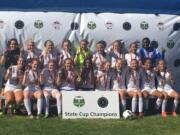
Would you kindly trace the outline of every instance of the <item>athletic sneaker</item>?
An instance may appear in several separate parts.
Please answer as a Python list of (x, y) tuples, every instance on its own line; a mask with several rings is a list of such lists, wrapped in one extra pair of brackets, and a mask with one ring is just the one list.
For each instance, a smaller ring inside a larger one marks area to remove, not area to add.
[(45, 114), (45, 117), (43, 118), (48, 118), (49, 116), (49, 114)]
[(177, 116), (177, 113), (176, 112), (172, 112), (172, 116), (175, 117)]
[(167, 117), (167, 113), (166, 112), (163, 112), (161, 113), (162, 117), (165, 117), (163, 118)]
[(143, 112), (139, 112), (139, 116), (137, 117), (142, 118), (143, 118), (144, 114)]

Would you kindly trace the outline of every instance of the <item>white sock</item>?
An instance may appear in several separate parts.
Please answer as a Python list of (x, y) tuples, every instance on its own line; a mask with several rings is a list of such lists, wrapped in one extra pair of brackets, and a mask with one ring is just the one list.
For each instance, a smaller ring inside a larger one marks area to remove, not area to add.
[(156, 107), (154, 108), (159, 109), (160, 108), (162, 101), (162, 99), (161, 98), (157, 98), (156, 103)]
[(61, 97), (58, 93), (56, 96), (57, 106), (58, 115), (59, 114), (61, 114)]
[(162, 112), (165, 112), (166, 111), (167, 99), (164, 99), (162, 103)]
[(149, 98), (147, 98), (144, 100), (145, 104), (145, 110), (148, 110), (149, 106)]
[(139, 101), (138, 104), (139, 108), (139, 112), (143, 112), (143, 98), (141, 97), (139, 97)]
[(180, 102), (176, 99), (174, 99), (173, 112), (176, 112), (177, 106), (178, 108), (178, 102)]
[(49, 115), (49, 100), (50, 96), (45, 96), (46, 105), (45, 106), (45, 115)]
[(136, 111), (137, 103), (137, 99), (138, 98), (134, 97), (132, 99), (132, 112), (135, 113)]
[(122, 108), (122, 112), (124, 112), (126, 109), (126, 99), (121, 99)]
[(43, 106), (42, 98), (38, 98), (37, 101), (37, 111), (38, 109), (37, 113), (39, 116), (42, 112), (42, 104)]
[(31, 109), (31, 104), (30, 99), (25, 98), (24, 100), (24, 104), (27, 111), (28, 115), (31, 115), (32, 114)]

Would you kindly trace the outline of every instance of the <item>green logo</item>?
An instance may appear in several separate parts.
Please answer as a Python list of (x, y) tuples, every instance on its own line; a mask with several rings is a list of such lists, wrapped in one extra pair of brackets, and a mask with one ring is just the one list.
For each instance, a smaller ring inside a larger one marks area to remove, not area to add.
[(142, 21), (140, 25), (141, 29), (146, 30), (149, 28), (149, 24), (145, 21), (143, 21), (143, 23)]
[(85, 99), (81, 96), (76, 96), (73, 101), (73, 104), (77, 107), (79, 108), (85, 105)]
[(167, 47), (170, 49), (172, 49), (173, 48), (175, 44), (173, 40), (169, 40), (167, 43)]
[(96, 23), (94, 21), (90, 21), (87, 25), (88, 28), (92, 30), (96, 28)]
[(43, 26), (43, 22), (40, 20), (36, 20), (34, 23), (34, 27), (38, 29), (41, 29)]

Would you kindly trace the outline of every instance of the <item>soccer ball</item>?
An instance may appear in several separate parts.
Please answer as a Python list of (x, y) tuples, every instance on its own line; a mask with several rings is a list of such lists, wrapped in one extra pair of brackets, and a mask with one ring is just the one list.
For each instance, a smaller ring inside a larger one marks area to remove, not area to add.
[(122, 115), (123, 115), (123, 118), (126, 119), (133, 119), (134, 117), (134, 113), (130, 110), (125, 110)]

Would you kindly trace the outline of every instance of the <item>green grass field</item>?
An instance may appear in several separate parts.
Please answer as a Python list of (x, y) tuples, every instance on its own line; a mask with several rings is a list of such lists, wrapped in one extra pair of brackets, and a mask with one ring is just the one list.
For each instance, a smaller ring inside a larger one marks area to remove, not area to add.
[(104, 120), (100, 119), (92, 120), (84, 120), (80, 119), (72, 120), (64, 120), (57, 118), (52, 118), (44, 119), (46, 118), (36, 119), (30, 119), (26, 117), (22, 116), (0, 116), (0, 135), (180, 135), (180, 117), (174, 118), (171, 116), (166, 117), (168, 118), (163, 118), (160, 116), (152, 116), (144, 117), (143, 119), (131, 120), (122, 120), (124, 119), (116, 120)]

